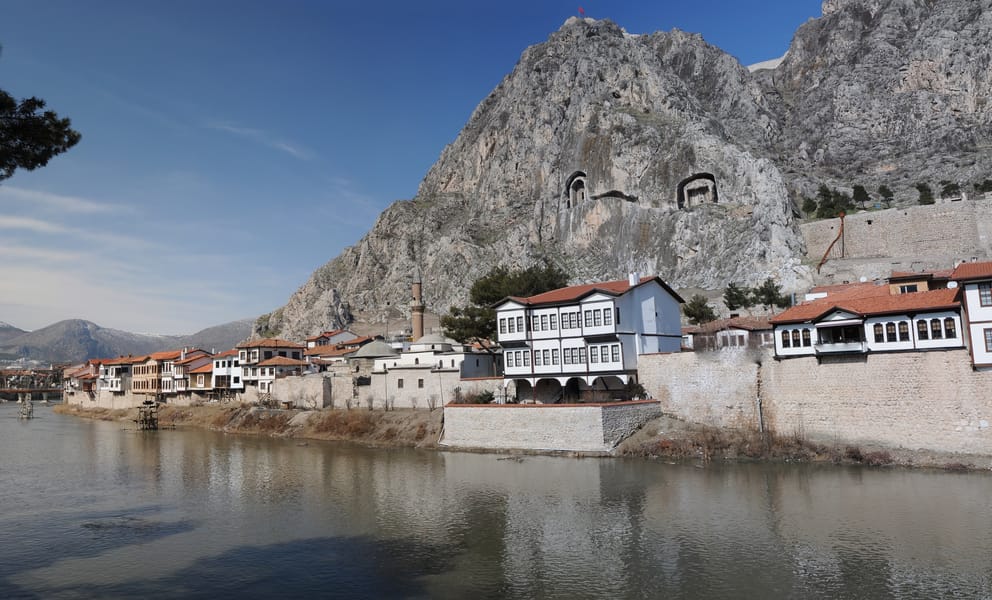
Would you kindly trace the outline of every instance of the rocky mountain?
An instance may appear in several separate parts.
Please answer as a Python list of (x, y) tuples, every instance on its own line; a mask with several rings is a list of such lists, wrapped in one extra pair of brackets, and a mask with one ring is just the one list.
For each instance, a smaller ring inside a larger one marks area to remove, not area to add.
[(721, 289), (730, 281), (753, 284), (774, 276), (788, 291), (806, 288), (812, 279), (796, 224), (796, 200), (822, 183), (834, 186), (886, 183), (900, 194), (921, 177), (966, 182), (991, 176), (989, 81), (992, 0), (825, 0), (822, 16), (801, 26), (785, 58), (776, 68), (751, 71), (698, 35), (677, 31), (632, 36), (611, 21), (571, 18), (545, 42), (526, 49), (515, 68), (476, 109), (466, 125), (426, 175), (414, 199), (390, 205), (360, 242), (317, 270), (284, 307), (256, 321), (254, 333), (301, 337), (349, 322), (354, 311), (372, 318), (408, 304), (411, 273), (422, 272), (426, 304), (437, 313), (465, 300), (470, 283), (494, 265), (522, 266), (547, 258), (568, 270), (576, 282), (618, 278), (631, 271), (659, 274), (677, 288)]
[(186, 346), (221, 350), (229, 349), (249, 337), (253, 320), (242, 320), (206, 329), (188, 336), (166, 336), (139, 334), (101, 327), (94, 323), (82, 320), (65, 320), (31, 332), (21, 332), (21, 335), (0, 341), (0, 355), (52, 362), (77, 363), (91, 358), (110, 357), (131, 354), (137, 355)]
[(0, 321), (0, 343), (12, 338), (14, 338), (27, 333), (26, 331), (18, 328), (5, 322)]

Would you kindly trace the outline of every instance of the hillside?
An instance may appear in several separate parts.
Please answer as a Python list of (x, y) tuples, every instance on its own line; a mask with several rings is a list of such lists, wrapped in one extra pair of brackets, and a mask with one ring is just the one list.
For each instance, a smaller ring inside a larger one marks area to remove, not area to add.
[(469, 283), (495, 265), (522, 266), (547, 258), (570, 271), (575, 282), (618, 278), (630, 271), (658, 274), (678, 288), (722, 289), (729, 281), (752, 284), (773, 276), (789, 291), (807, 288), (813, 279), (796, 219), (796, 202), (822, 183), (837, 186), (889, 184), (903, 202), (909, 202), (914, 181), (954, 180), (964, 186), (992, 175), (989, 38), (992, 33), (992, 0), (825, 0), (822, 17), (800, 26), (784, 59), (776, 68), (751, 71), (698, 35), (677, 31), (632, 36), (611, 21), (571, 18), (545, 42), (526, 49), (515, 67), (476, 109), (466, 125), (425, 176), (414, 199), (390, 205), (360, 242), (317, 270), (282, 308), (257, 320), (253, 333), (299, 337), (347, 323), (355, 312), (371, 319), (408, 304), (410, 273), (422, 272), (427, 305), (437, 313), (465, 300)]
[(65, 320), (31, 332), (23, 332), (19, 335), (0, 341), (0, 355), (25, 358), (48, 362), (76, 363), (92, 358), (111, 357), (130, 354), (139, 355), (162, 350), (191, 346), (199, 347), (209, 351), (215, 348), (219, 351), (229, 349), (249, 336), (253, 320), (241, 320), (206, 329), (188, 336), (165, 336), (138, 334), (102, 327), (92, 322), (81, 320)]

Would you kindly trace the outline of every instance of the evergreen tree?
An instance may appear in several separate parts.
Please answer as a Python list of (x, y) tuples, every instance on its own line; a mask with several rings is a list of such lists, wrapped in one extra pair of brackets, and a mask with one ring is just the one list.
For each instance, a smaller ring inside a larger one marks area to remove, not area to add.
[(992, 192), (992, 179), (986, 179), (982, 182), (973, 184), (975, 191), (979, 193), (983, 193)]
[(788, 295), (782, 294), (780, 286), (771, 278), (768, 278), (759, 286), (753, 289), (753, 294), (755, 302), (764, 306), (765, 310), (769, 310), (773, 307), (786, 308), (791, 305), (791, 300)]
[(682, 308), (684, 314), (690, 323), (697, 325), (712, 321), (716, 319), (716, 314), (714, 310), (708, 303), (706, 298), (699, 294), (692, 296), (688, 302), (684, 304)]
[(833, 191), (824, 184), (821, 184), (818, 189), (817, 196), (818, 207), (816, 213), (817, 218), (830, 218), (836, 216), (834, 197)]
[(893, 201), (894, 194), (890, 188), (883, 184), (884, 185), (880, 185), (877, 191), (881, 197), (887, 208), (891, 208), (891, 205)]
[(928, 184), (922, 182), (916, 184), (915, 188), (918, 190), (919, 196), (918, 201), (920, 205), (931, 205), (935, 203), (933, 192)]
[(854, 186), (852, 191), (853, 195), (853, 201), (859, 205), (862, 210), (866, 210), (866, 203), (870, 201), (870, 197), (864, 186), (859, 184)]
[(501, 266), (492, 269), (473, 283), (469, 293), (470, 304), (463, 307), (452, 307), (449, 314), (441, 317), (441, 323), (446, 335), (463, 343), (484, 340), (494, 340), (496, 336), (496, 314), (493, 305), (508, 296), (530, 296), (567, 286), (569, 276), (563, 271), (552, 265), (546, 263), (521, 270), (511, 270)]
[(942, 186), (940, 194), (941, 198), (947, 199), (948, 198), (957, 198), (961, 196), (961, 189), (958, 183), (947, 181), (941, 181)]
[(816, 200), (812, 198), (808, 197), (804, 197), (801, 209), (806, 216), (809, 217), (813, 216), (816, 212), (818, 207)]
[(752, 290), (746, 286), (740, 286), (732, 282), (727, 287), (724, 292), (724, 303), (727, 308), (732, 311), (742, 308), (747, 308), (754, 305)]
[(51, 158), (66, 151), (77, 143), (81, 137), (79, 133), (72, 129), (70, 119), (61, 118), (53, 111), (43, 111), (46, 105), (44, 101), (35, 97), (28, 98), (19, 102), (6, 92), (0, 89), (0, 180), (10, 178), (18, 168), (30, 170), (45, 166)]

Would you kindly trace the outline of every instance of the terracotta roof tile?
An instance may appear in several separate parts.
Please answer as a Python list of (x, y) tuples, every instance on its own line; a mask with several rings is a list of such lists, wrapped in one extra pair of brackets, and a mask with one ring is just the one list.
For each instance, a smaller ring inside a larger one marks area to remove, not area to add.
[(254, 340), (237, 345), (237, 348), (288, 348), (301, 349), (305, 346), (293, 342), (277, 338), (261, 338), (263, 339)]
[(304, 361), (283, 357), (277, 356), (261, 362), (256, 365), (260, 367), (265, 366), (304, 366), (308, 363)]
[[(631, 286), (627, 279), (585, 284), (556, 289), (529, 297), (509, 297), (505, 300), (510, 300), (527, 305), (540, 305), (573, 302), (585, 296), (595, 292), (601, 292), (615, 296), (624, 294), (635, 286)], [(678, 300), (683, 301), (671, 288), (658, 277), (651, 276), (639, 278), (638, 286), (655, 280)]]
[(839, 297), (830, 296), (792, 307), (769, 320), (773, 324), (804, 322), (811, 321), (836, 309), (844, 310), (862, 316), (937, 310), (942, 309), (957, 309), (960, 305), (957, 299), (959, 290), (954, 288), (894, 295), (887, 293), (883, 295), (873, 294), (859, 297), (846, 294)]
[(197, 374), (212, 373), (213, 367), (213, 363), (209, 361), (208, 363), (199, 367), (193, 369), (188, 372), (191, 374)]
[(958, 265), (952, 272), (951, 279), (960, 281), (964, 280), (981, 279), (992, 279), (992, 262), (965, 262)]
[(232, 349), (217, 354), (212, 357), (215, 358), (224, 358), (230, 356), (237, 356), (239, 352), (237, 349)]
[(721, 319), (706, 323), (700, 326), (701, 331), (705, 333), (714, 333), (729, 329), (742, 329), (752, 331), (771, 330), (772, 326), (769, 322), (769, 317), (753, 316), (744, 316), (742, 317), (733, 317), (725, 319)]

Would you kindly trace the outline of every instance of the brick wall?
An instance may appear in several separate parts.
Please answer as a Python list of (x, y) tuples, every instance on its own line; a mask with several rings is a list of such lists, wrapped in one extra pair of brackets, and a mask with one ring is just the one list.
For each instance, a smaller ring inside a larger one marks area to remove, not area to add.
[(770, 354), (743, 352), (690, 353), (641, 356), (641, 383), (660, 400), (663, 410), (686, 420), (719, 426), (756, 427), (759, 392), (765, 425), (781, 434), (799, 433), (810, 440), (840, 444), (874, 443), (894, 447), (992, 455), (992, 372), (972, 370), (968, 350), (876, 354), (849, 358), (826, 358), (819, 364), (814, 356), (775, 361)]
[(657, 402), (633, 402), (607, 405), (449, 405), (444, 408), (445, 430), (442, 444), (451, 447), (597, 452), (608, 452), (620, 441), (652, 418), (661, 414)]

